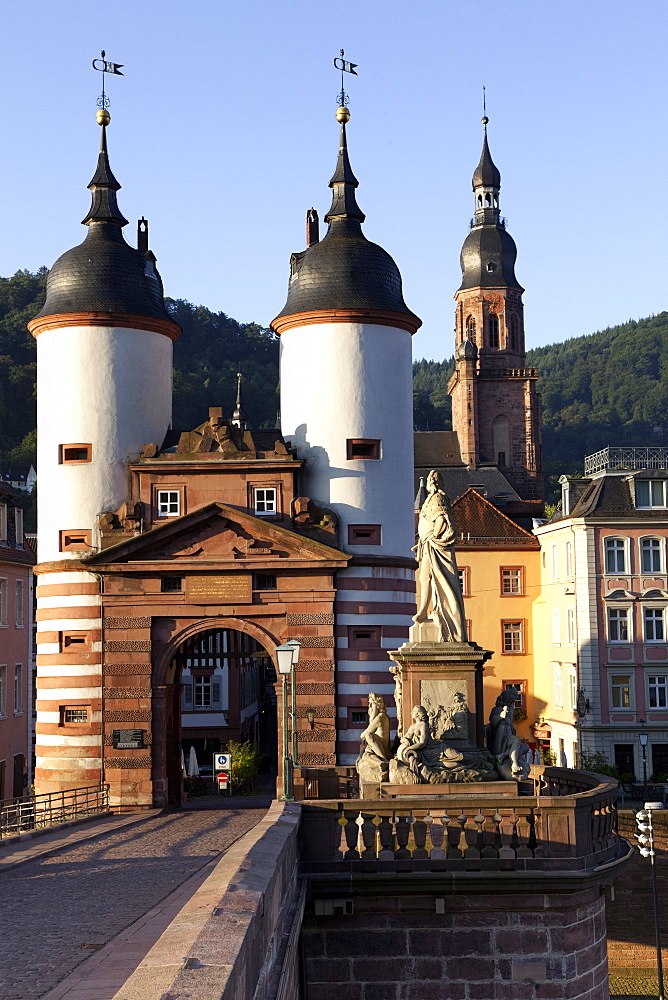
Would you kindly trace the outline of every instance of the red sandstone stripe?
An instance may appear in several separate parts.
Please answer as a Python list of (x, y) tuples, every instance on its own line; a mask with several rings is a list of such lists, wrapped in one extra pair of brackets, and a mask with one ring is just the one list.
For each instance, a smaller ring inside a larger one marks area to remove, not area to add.
[(36, 756), (40, 757), (63, 758), (74, 760), (78, 758), (101, 758), (102, 754), (102, 748), (99, 744), (96, 746), (77, 746), (75, 747), (66, 745), (58, 746), (41, 746), (37, 741), (36, 748)]
[(81, 787), (98, 783), (100, 779), (100, 769), (85, 769), (77, 768), (70, 770), (65, 770), (57, 767), (49, 768), (38, 767), (35, 771), (35, 779), (38, 786), (38, 793)]
[(98, 583), (92, 582), (80, 582), (82, 583), (56, 584), (37, 585), (36, 590), (36, 597), (88, 595), (100, 595), (100, 587)]
[[(60, 641), (60, 631), (36, 632), (36, 643), (52, 643)], [(91, 630), (86, 630), (90, 642), (99, 642), (102, 638), (102, 631), (99, 629), (93, 629)]]
[[(337, 741), (337, 752), (342, 754), (344, 753), (359, 754), (360, 750), (360, 741), (342, 741)], [(363, 727), (360, 727), (360, 732), (361, 730)]]
[(77, 652), (73, 653), (62, 653), (44, 654), (38, 653), (36, 656), (36, 666), (56, 666), (61, 665), (65, 667), (72, 664), (79, 665), (83, 662), (86, 665), (100, 664), (102, 661), (102, 652)]
[(59, 677), (41, 677), (38, 672), (37, 681), (37, 690), (61, 689), (83, 687), (100, 687), (102, 679), (100, 675), (72, 676), (65, 674)]
[(388, 602), (373, 602), (361, 603), (337, 600), (335, 603), (335, 612), (338, 614), (352, 614), (405, 615), (412, 617), (415, 613), (416, 606), (415, 602), (410, 603)]
[(44, 735), (59, 735), (65, 737), (69, 735), (82, 736), (101, 736), (101, 722), (92, 722), (86, 725), (78, 726), (76, 730), (64, 727), (58, 723), (46, 723), (37, 721), (35, 730), (37, 737)]
[[(409, 626), (393, 625), (381, 624), (381, 636), (389, 638), (407, 638), (409, 633)], [(363, 628), (365, 623), (359, 623), (353, 626), (347, 625), (337, 625), (335, 628), (335, 635), (338, 637), (348, 637), (348, 628)]]
[(382, 661), (389, 662), (390, 658), (388, 650), (378, 649), (355, 649), (339, 647), (337, 650), (337, 662), (346, 661)]
[(416, 592), (416, 585), (414, 580), (399, 579), (351, 577), (344, 576), (339, 579), (338, 593), (345, 590), (354, 591), (400, 591), (414, 593)]
[(338, 684), (360, 684), (364, 685), (373, 684), (385, 684), (394, 683), (394, 677), (388, 672), (375, 671), (363, 672), (355, 672), (337, 671), (337, 680)]
[(35, 616), (36, 621), (44, 621), (66, 619), (90, 619), (101, 618), (101, 607), (98, 605), (88, 605), (81, 607), (54, 608), (42, 609), (38, 609)]
[[(363, 703), (360, 699), (365, 698), (364, 694), (361, 691), (360, 694), (346, 694), (338, 695), (337, 699), (338, 703), (341, 707), (351, 707), (355, 708), (362, 707), (367, 708), (366, 702)], [(392, 708), (395, 704), (392, 696), (387, 694), (383, 696), (387, 708)], [(337, 725), (339, 729), (344, 728), (350, 728), (345, 725), (345, 719), (337, 718)]]

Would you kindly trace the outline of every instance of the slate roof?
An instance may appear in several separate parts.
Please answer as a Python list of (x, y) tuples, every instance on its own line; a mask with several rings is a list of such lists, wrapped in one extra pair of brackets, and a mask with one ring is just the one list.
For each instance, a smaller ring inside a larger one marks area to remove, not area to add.
[(452, 504), (458, 536), (457, 545), (464, 548), (487, 547), (513, 547), (539, 549), (541, 544), (532, 533), (519, 526), (474, 489), (469, 489)]
[(162, 282), (155, 266), (153, 254), (137, 250), (126, 243), (121, 229), (127, 224), (116, 203), (116, 191), (121, 188), (110, 169), (106, 143), (106, 126), (104, 126), (96, 171), (89, 185), (91, 192), (91, 208), (83, 223), (89, 227), (84, 241), (58, 258), (48, 275), (46, 301), (38, 317), (60, 314), (93, 312), (143, 316), (173, 322), (165, 307)]
[(575, 504), (571, 503), (571, 517), (586, 517), (609, 518), (613, 520), (627, 519), (655, 521), (659, 518), (668, 518), (668, 510), (661, 508), (635, 508), (632, 490), (632, 481), (639, 478), (650, 479), (668, 478), (668, 474), (662, 470), (651, 470), (628, 475), (616, 475), (604, 474), (600, 478), (579, 481), (587, 484)]
[(433, 468), (440, 468), (444, 466), (463, 466), (457, 434), (453, 431), (419, 431), (414, 433), (414, 464), (416, 469), (425, 469), (429, 471)]
[[(460, 256), (460, 264), (462, 271), (462, 282), (459, 290), (464, 290), (477, 287), (510, 287), (522, 289), (515, 275), (514, 268), (517, 254), (516, 243), (500, 222), (493, 224), (474, 225), (464, 241)], [(494, 265), (493, 271), (488, 269), (489, 262)]]
[(488, 144), (486, 124), (485, 123), (483, 146), (480, 160), (472, 178), (472, 185), (474, 190), (479, 186), (500, 188), (501, 184), (501, 177), (500, 172), (493, 162), (490, 152)]

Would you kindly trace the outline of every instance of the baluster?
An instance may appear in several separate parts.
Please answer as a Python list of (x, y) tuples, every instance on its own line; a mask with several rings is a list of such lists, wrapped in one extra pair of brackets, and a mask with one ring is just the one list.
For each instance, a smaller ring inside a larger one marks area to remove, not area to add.
[(458, 847), (461, 857), (465, 857), (468, 848), (467, 833), (467, 817), (463, 810), (457, 818), (460, 828)]
[(535, 814), (532, 810), (526, 818), (529, 824), (530, 829), (527, 844), (527, 846), (531, 852), (531, 856), (535, 857), (537, 851), (540, 845), (536, 835), (536, 820), (537, 818)]
[(482, 858), (485, 845), (484, 826), (485, 818), (480, 807), (477, 815), (474, 817), (474, 821), (477, 826), (476, 843), (477, 856)]
[(429, 856), (433, 859), (445, 859), (447, 847), (447, 828), (443, 821), (448, 817), (443, 816), (438, 820), (432, 817), (432, 822), (430, 826), (430, 833), (432, 848)]
[(410, 858), (410, 852), (407, 848), (411, 830), (412, 816), (401, 816), (397, 817), (395, 812), (395, 831), (397, 843), (397, 848), (394, 855), (396, 859), (405, 858)]
[(390, 859), (394, 857), (395, 846), (395, 842), (392, 819), (386, 815), (380, 818), (378, 829), (378, 833), (380, 844), (380, 849), (378, 855), (378, 859)]
[(347, 824), (347, 820), (343, 811), (336, 817), (336, 823), (339, 828), (339, 833), (338, 842), (335, 847), (335, 853), (339, 853), (339, 860), (344, 856), (346, 848), (345, 839), (345, 828)]
[(425, 847), (429, 828), (426, 822), (426, 817), (422, 818), (415, 818), (413, 823), (412, 830), (415, 847), (412, 853), (413, 859), (428, 859), (429, 854)]
[(361, 856), (364, 860), (369, 858), (376, 859), (377, 855), (376, 844), (377, 829), (374, 823), (375, 815), (370, 813), (361, 814), (357, 821), (360, 828), (361, 837), (363, 848)]
[(492, 822), (494, 825), (492, 841), (488, 848), (489, 853), (487, 856), (491, 858), (498, 858), (502, 857), (503, 842), (501, 830), (502, 817), (497, 810), (492, 817)]
[(344, 859), (348, 859), (359, 858), (359, 853), (357, 849), (359, 830), (356, 821), (357, 817), (351, 814), (346, 814), (345, 819), (344, 832), (347, 849), (344, 854)]
[(511, 857), (516, 858), (518, 855), (519, 843), (520, 843), (517, 829), (518, 823), (518, 819), (517, 815), (513, 813), (511, 820), (511, 833), (509, 846), (511, 851)]
[(517, 835), (516, 857), (521, 858), (533, 857), (533, 853), (529, 845), (531, 838), (531, 816), (523, 815), (516, 815), (515, 820), (515, 828)]
[(461, 859), (461, 854), (457, 846), (459, 838), (459, 830), (454, 825), (450, 826), (450, 821), (455, 818), (444, 814), (443, 819), (445, 831), (444, 844), (447, 859)]

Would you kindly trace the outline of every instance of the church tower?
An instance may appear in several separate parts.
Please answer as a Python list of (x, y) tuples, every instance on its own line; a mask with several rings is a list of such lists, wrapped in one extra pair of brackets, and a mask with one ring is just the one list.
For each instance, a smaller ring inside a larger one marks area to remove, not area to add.
[(488, 117), (483, 117), (484, 133), (482, 154), (472, 180), (476, 212), (461, 251), (462, 282), (456, 294), (455, 335), (455, 370), (448, 387), (452, 400), (452, 423), (458, 437), (463, 461), (471, 470), (488, 463), (497, 465), (523, 500), (537, 502), (543, 500), (540, 400), (536, 391), (537, 369), (526, 367), (522, 289), (515, 275), (516, 246), (500, 213), (499, 202), (501, 176), (491, 157), (487, 136)]
[(339, 523), (339, 547), (351, 555), (348, 568), (337, 572), (336, 629), (336, 665), (338, 713), (338, 757), (341, 764), (355, 761), (359, 744), (359, 728), (353, 733), (346, 722), (351, 706), (363, 710), (370, 687), (389, 698), (394, 690), (386, 650), (397, 648), (397, 640), (406, 639), (414, 610), (413, 439), (411, 337), (422, 323), (404, 303), (400, 273), (389, 253), (365, 238), (361, 227), (365, 217), (355, 200), (358, 184), (349, 162), (346, 131), (350, 111), (342, 106), (336, 114), (341, 127), (338, 160), (331, 182), (332, 204), (325, 219), (330, 228), (320, 242), (311, 226), (311, 242), (305, 251), (292, 255), (287, 303), (271, 325), (281, 340), (280, 380), (281, 429), (306, 465), (303, 489), (314, 501), (336, 512)]
[(111, 170), (107, 148), (108, 111), (101, 109), (96, 117), (102, 129), (97, 168), (89, 185), (92, 196), (91, 207), (83, 222), (88, 231), (84, 242), (60, 256), (49, 273), (45, 306), (28, 328), (37, 341), (38, 399), (37, 408), (39, 481), (37, 595), (37, 735), (35, 784), (38, 792), (90, 785), (100, 782), (102, 749), (101, 674), (102, 655), (100, 582), (81, 560), (99, 548), (98, 516), (117, 510), (129, 498), (129, 461), (140, 454), (144, 442), (162, 441), (171, 423), (172, 344), (181, 331), (165, 310), (162, 285), (148, 241), (147, 222), (139, 223), (138, 250), (127, 244), (122, 231), (127, 222), (118, 206), (116, 194), (120, 187)]

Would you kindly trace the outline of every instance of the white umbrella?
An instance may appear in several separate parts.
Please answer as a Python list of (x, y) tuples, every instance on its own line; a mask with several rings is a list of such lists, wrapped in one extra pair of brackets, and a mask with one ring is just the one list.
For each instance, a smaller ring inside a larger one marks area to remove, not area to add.
[(566, 754), (563, 749), (559, 751), (559, 763), (561, 767), (566, 768), (568, 767), (568, 762)]
[(533, 761), (534, 765), (542, 765), (542, 760), (539, 749), (535, 748), (533, 756)]
[(184, 752), (182, 747), (181, 749), (181, 763), (182, 773), (185, 778), (187, 774)]
[(196, 753), (194, 746), (191, 746), (189, 751), (188, 768), (188, 773), (190, 777), (197, 776), (199, 775), (199, 768)]

